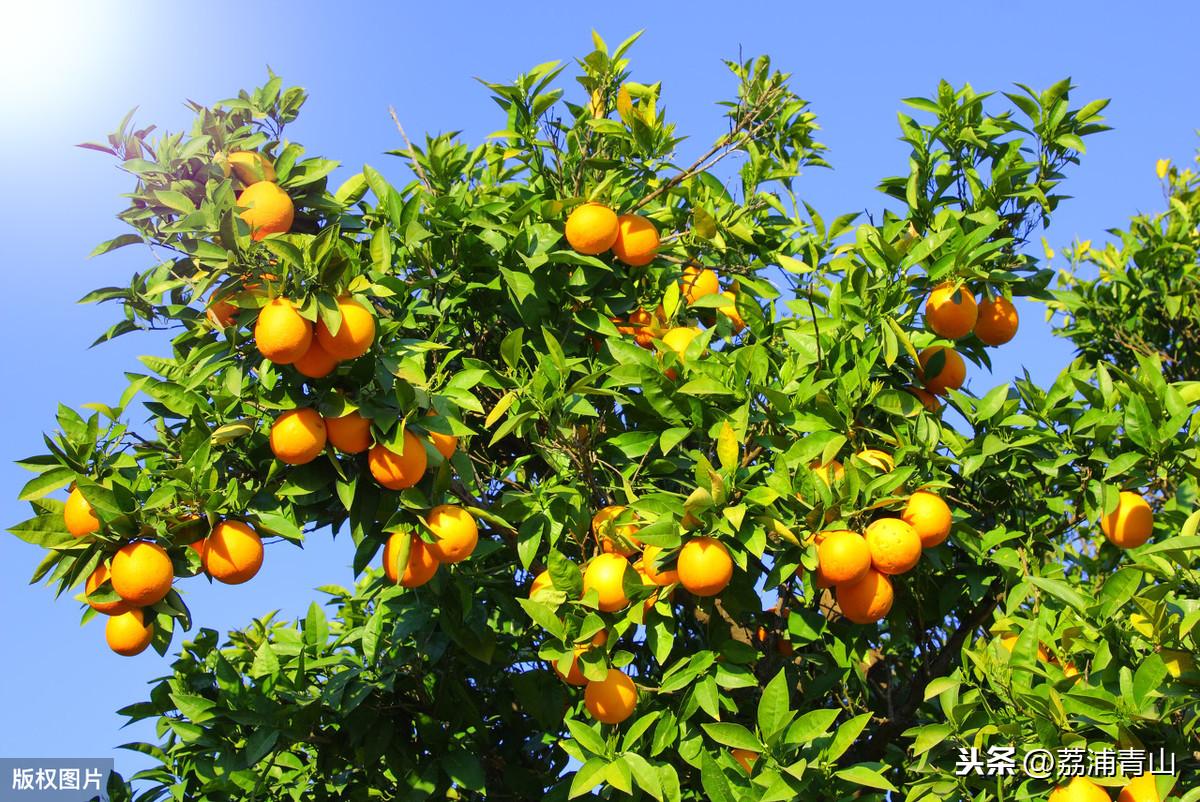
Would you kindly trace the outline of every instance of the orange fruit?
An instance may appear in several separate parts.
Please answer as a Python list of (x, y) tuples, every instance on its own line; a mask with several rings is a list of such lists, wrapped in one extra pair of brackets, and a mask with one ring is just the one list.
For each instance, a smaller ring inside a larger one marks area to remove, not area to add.
[(294, 217), (294, 206), (292, 200), (285, 191), (270, 181), (259, 181), (248, 186), (239, 194), (236, 203), (245, 209), (239, 216), (250, 226), (252, 239), (258, 241), (272, 234), (290, 232)]
[(729, 319), (735, 333), (739, 333), (745, 329), (745, 323), (738, 310), (736, 304), (736, 295), (732, 292), (723, 290), (720, 294), (729, 300), (729, 304), (717, 307), (717, 311)]
[(339, 451), (349, 454), (356, 454), (366, 451), (371, 445), (371, 420), (364, 417), (356, 410), (339, 417), (324, 419), (328, 441)]
[(464, 508), (453, 505), (440, 505), (433, 508), (426, 516), (426, 520), (435, 540), (428, 545), (430, 552), (439, 562), (453, 564), (467, 559), (475, 549), (478, 542), (478, 527), (473, 517)]
[(1101, 531), (1113, 545), (1123, 549), (1138, 547), (1146, 542), (1152, 534), (1153, 526), (1153, 512), (1147, 501), (1135, 492), (1123, 491), (1119, 495), (1118, 506), (1112, 513), (1101, 516), (1100, 523)]
[(946, 282), (935, 287), (928, 297), (925, 308), (925, 324), (928, 329), (941, 337), (949, 339), (959, 339), (972, 332), (977, 320), (978, 311), (975, 299), (964, 286)]
[[(458, 437), (454, 435), (441, 433), (430, 430), (427, 430), (428, 437), (437, 452), (446, 460), (450, 460), (457, 449), (458, 441)], [(429, 410), (428, 415), (433, 417), (436, 413), (433, 410)]]
[(325, 350), (318, 340), (313, 338), (304, 354), (292, 364), (300, 374), (310, 378), (322, 378), (330, 374), (337, 367), (338, 359)]
[[(954, 349), (944, 346), (932, 346), (922, 350), (919, 354), (919, 374), (928, 391), (937, 395), (945, 395), (949, 389), (959, 389), (965, 380), (966, 368), (963, 359)], [(932, 362), (939, 353), (944, 355), (943, 365), (933, 373)]]
[(1161, 797), (1158, 792), (1154, 775), (1148, 772), (1144, 773), (1134, 778), (1123, 788), (1118, 797), (1117, 802), (1161, 802)]
[(385, 574), (392, 583), (398, 583), (406, 588), (417, 588), (429, 582), (436, 573), (440, 565), (427, 543), (414, 534), (409, 534), (411, 543), (407, 562), (402, 573), (399, 570), (399, 563), (401, 543), (406, 534), (394, 533), (389, 538), (384, 548), (383, 559)]
[(152, 641), (154, 633), (154, 622), (146, 623), (143, 609), (132, 609), (125, 612), (111, 616), (106, 623), (105, 631), (106, 641), (112, 651), (123, 656), (135, 656), (145, 650)]
[(615, 240), (611, 245), (614, 255), (625, 264), (636, 267), (649, 264), (654, 258), (660, 243), (658, 232), (653, 223), (646, 218), (635, 214), (625, 214), (618, 217), (618, 232)]
[(894, 470), (895, 464), (894, 458), (886, 452), (876, 449), (866, 449), (857, 453), (856, 457), (877, 469), (883, 472), (890, 472)]
[(835, 585), (855, 582), (863, 578), (872, 565), (872, 556), (864, 537), (856, 532), (845, 530), (836, 530), (823, 533), (824, 537), (820, 540), (817, 551), (819, 565), (822, 577)]
[(529, 595), (532, 599), (540, 590), (550, 590), (554, 589), (552, 578), (548, 570), (544, 570), (535, 576), (530, 588)]
[(561, 672), (556, 663), (553, 667), (556, 674), (566, 683), (576, 686), (586, 686), (589, 681), (584, 674), (579, 662), (579, 658), (595, 647), (603, 646), (608, 641), (608, 634), (606, 630), (598, 631), (587, 644), (576, 644), (573, 649), (573, 656), (570, 668), (566, 676)]
[(93, 508), (78, 488), (72, 488), (63, 509), (63, 517), (66, 528), (75, 538), (80, 538), (99, 530), (101, 525), (99, 519), (95, 516)]
[(910, 385), (903, 388), (908, 392), (916, 396), (928, 412), (935, 413), (939, 411), (941, 404), (937, 397), (925, 389)]
[(290, 364), (302, 358), (308, 350), (313, 338), (313, 325), (300, 315), (292, 301), (285, 298), (276, 298), (261, 309), (258, 315), (254, 330), (254, 336), (256, 347), (265, 358), (277, 364)]
[[(632, 566), (639, 576), (642, 585), (649, 587), (658, 588), (657, 584), (649, 575), (645, 567), (643, 559), (638, 559)], [(652, 609), (658, 598), (658, 592), (656, 589), (652, 594), (645, 598), (643, 602), (643, 611), (648, 612)]]
[(322, 320), (318, 320), (316, 327), (316, 337), (321, 346), (331, 355), (339, 360), (352, 360), (364, 355), (370, 348), (374, 340), (376, 332), (375, 318), (371, 311), (349, 295), (337, 298), (337, 305), (341, 315), (341, 321), (336, 333), (332, 333)]
[(920, 536), (912, 526), (900, 518), (883, 518), (875, 520), (866, 528), (865, 536), (871, 555), (872, 565), (875, 570), (888, 575), (902, 574), (912, 569), (920, 559), (922, 548)]
[(643, 348), (652, 348), (654, 338), (658, 331), (658, 325), (662, 320), (656, 320), (646, 309), (638, 309), (630, 314), (628, 321), (630, 325), (626, 327), (635, 338), (636, 343)]
[(856, 582), (838, 585), (834, 591), (838, 607), (847, 619), (857, 624), (871, 624), (882, 620), (890, 611), (894, 597), (893, 587), (889, 577), (871, 568), (863, 578)]
[(269, 182), (275, 182), (277, 177), (272, 162), (262, 154), (254, 151), (237, 151), (229, 153), (225, 160), (228, 169), (224, 170), (227, 177), (232, 172), (239, 180), (248, 185), (262, 181)]
[(594, 719), (607, 724), (618, 724), (629, 718), (634, 711), (637, 701), (637, 690), (632, 680), (618, 669), (610, 668), (605, 680), (589, 682), (585, 690), (585, 708)]
[(125, 545), (117, 551), (111, 562), (110, 577), (113, 589), (124, 600), (137, 607), (146, 607), (157, 603), (165, 597), (171, 589), (174, 573), (172, 562), (166, 550), (157, 544), (145, 541), (135, 541)]
[(594, 515), (591, 524), (592, 531), (601, 544), (603, 553), (616, 553), (626, 557), (632, 556), (641, 548), (641, 542), (634, 536), (639, 528), (636, 523), (623, 524), (618, 526), (613, 524), (613, 520), (625, 512), (626, 507), (617, 505), (611, 505), (603, 508)]
[(656, 567), (656, 560), (663, 550), (660, 546), (647, 545), (643, 551), (642, 563), (646, 574), (655, 585), (664, 586), (673, 584), (679, 581), (678, 569), (660, 569)]
[(916, 491), (909, 498), (900, 518), (908, 523), (917, 532), (923, 548), (931, 548), (945, 541), (950, 531), (952, 523), (952, 513), (947, 504), (937, 494), (927, 491)]
[[(817, 567), (813, 573), (815, 587), (825, 589), (833, 588), (837, 585), (824, 575), (824, 574), (821, 570), (819, 562)], [(797, 570), (798, 575), (804, 570), (803, 569), (802, 567)]]
[(720, 292), (719, 280), (717, 274), (710, 269), (703, 269), (693, 265), (688, 265), (683, 271), (683, 277), (680, 283), (680, 291), (689, 304), (702, 297)]
[[(700, 333), (699, 329), (691, 327), (678, 327), (668, 330), (661, 339), (666, 348), (675, 353), (681, 363), (684, 361), (684, 355), (689, 345)], [(677, 378), (676, 368), (672, 367), (665, 370), (665, 375), (672, 380)]]
[[(1010, 654), (1014, 650), (1019, 637), (1019, 633), (1011, 632), (1006, 632), (1001, 635), (1000, 643)], [(1039, 643), (1037, 651), (1037, 658), (1044, 662), (1051, 662), (1053, 658), (1049, 651), (1044, 644)]]
[(232, 326), (236, 322), (235, 317), (239, 310), (235, 305), (224, 299), (221, 299), (210, 302), (206, 308), (205, 316), (215, 328), (224, 329)]
[(1048, 797), (1048, 802), (1111, 802), (1111, 798), (1103, 788), (1085, 777), (1078, 776), (1073, 778), (1068, 785), (1056, 787)]
[(368, 463), (370, 471), (378, 483), (388, 489), (400, 490), (412, 487), (421, 479), (427, 468), (427, 455), (422, 443), (411, 431), (405, 430), (402, 440), (402, 450), (398, 453), (394, 452), (381, 443), (375, 445), (369, 450)]
[(733, 564), (728, 550), (724, 544), (714, 538), (708, 537), (699, 537), (688, 541), (681, 549), (677, 558), (677, 572), (680, 584), (694, 595), (707, 597), (717, 595), (726, 588), (731, 580), (733, 572)]
[(975, 335), (988, 346), (998, 346), (1011, 341), (1017, 332), (1019, 324), (1019, 316), (1013, 303), (1001, 295), (992, 300), (982, 296), (978, 306), (978, 318), (974, 330)]
[(227, 519), (217, 524), (206, 540), (202, 555), (202, 562), (207, 573), (219, 582), (232, 585), (245, 583), (255, 576), (263, 565), (264, 549), (260, 536), (247, 522)]
[[(101, 602), (87, 599), (87, 603), (98, 612), (107, 615), (119, 615), (133, 608), (129, 603), (123, 600)], [(85, 585), (85, 597), (89, 596), (102, 585), (109, 580), (109, 571), (105, 563), (100, 563), (89, 576)]]
[(594, 588), (598, 598), (598, 609), (605, 612), (612, 612), (623, 609), (629, 602), (624, 590), (623, 583), (624, 572), (630, 567), (628, 559), (620, 554), (611, 553), (597, 555), (586, 566), (583, 577), (583, 592), (585, 596)]
[(324, 420), (315, 409), (305, 407), (286, 411), (277, 417), (271, 428), (269, 437), (271, 449), (277, 459), (287, 464), (298, 465), (309, 463), (318, 457), (326, 446), (327, 432)]
[(575, 208), (568, 217), (565, 227), (565, 236), (571, 247), (579, 253), (587, 255), (598, 255), (610, 249), (618, 237), (618, 218), (611, 209), (599, 203), (589, 202)]
[(759, 753), (751, 750), (736, 748), (732, 748), (731, 753), (732, 757), (739, 763), (747, 774), (751, 774), (754, 765), (759, 757)]

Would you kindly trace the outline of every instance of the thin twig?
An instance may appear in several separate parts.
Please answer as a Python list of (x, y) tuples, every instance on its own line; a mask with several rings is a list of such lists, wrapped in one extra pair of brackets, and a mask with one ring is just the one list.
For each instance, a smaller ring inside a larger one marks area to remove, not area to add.
[(432, 192), (433, 189), (428, 177), (419, 163), (416, 156), (416, 152), (403, 127), (399, 120), (394, 107), (389, 106), (389, 113), (392, 119), (405, 143), (409, 159), (414, 171), (426, 189)]

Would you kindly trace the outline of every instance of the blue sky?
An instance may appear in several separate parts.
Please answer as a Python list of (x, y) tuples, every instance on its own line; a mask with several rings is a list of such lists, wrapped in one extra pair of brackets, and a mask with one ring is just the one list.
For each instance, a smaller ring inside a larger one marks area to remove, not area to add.
[[(176, 131), (189, 124), (184, 98), (210, 103), (262, 82), (268, 66), (312, 95), (290, 138), (343, 165), (333, 184), (368, 162), (396, 180), (403, 177), (398, 161), (382, 153), (400, 144), (386, 109), (393, 104), (410, 135), (458, 129), (472, 142), (503, 126), (503, 118), (474, 77), (503, 81), (542, 61), (571, 59), (588, 51), (593, 27), (614, 45), (639, 28), (647, 32), (632, 52), (634, 81), (663, 81), (663, 103), (684, 134), (683, 157), (695, 156), (723, 127), (716, 101), (732, 96), (734, 84), (720, 60), (767, 52), (814, 107), (834, 171), (813, 170), (798, 181), (799, 193), (828, 218), (847, 211), (880, 208), (877, 179), (904, 171), (906, 154), (895, 123), (900, 97), (931, 94), (940, 78), (985, 89), (1008, 89), (1015, 80), (1041, 88), (1069, 74), (1078, 85), (1077, 101), (1113, 97), (1107, 116), (1116, 130), (1090, 140), (1089, 152), (1064, 187), (1075, 198), (1061, 209), (1046, 237), (1056, 246), (1080, 239), (1103, 240), (1105, 230), (1163, 203), (1153, 161), (1191, 162), (1200, 105), (1193, 50), (1178, 36), (1200, 17), (1190, 1), (1125, 7), (1119, 19), (1103, 13), (1047, 12), (1037, 3), (820, 4), (688, 5), (612, 2), (590, 5), (528, 3), (469, 14), (463, 4), (365, 4), (350, 13), (330, 3), (209, 3), (199, 7), (132, 1), (119, 6), (44, 0), (7, 12), (0, 28), (0, 151), (2, 162), (0, 344), (10, 388), (0, 399), (7, 430), (0, 444), (0, 522), (10, 526), (30, 514), (14, 497), (28, 476), (11, 462), (42, 450), (40, 432), (52, 429), (55, 405), (115, 401), (139, 354), (165, 352), (166, 345), (148, 334), (89, 350), (87, 345), (118, 315), (115, 307), (76, 306), (79, 296), (149, 266), (145, 252), (130, 249), (89, 262), (92, 246), (124, 231), (114, 218), (132, 181), (102, 155), (71, 147), (81, 141), (101, 138), (135, 105), (138, 122)], [(151, 653), (125, 660), (106, 650), (101, 621), (80, 629), (78, 604), (26, 583), (39, 558), (38, 550), (6, 534), (0, 537), (0, 710), (0, 757), (108, 757), (121, 742), (153, 737), (149, 725), (121, 731), (117, 708), (145, 698), (147, 683), (169, 671), (169, 661)], [(300, 616), (321, 584), (352, 582), (350, 541), (319, 537), (303, 549), (272, 547), (258, 581), (239, 587), (208, 587), (201, 579), (188, 582), (187, 599), (199, 623), (225, 631), (273, 609)], [(1037, 309), (1022, 307), (1022, 332), (996, 354), (994, 376), (975, 371), (968, 387), (979, 394), (1025, 370), (1047, 383), (1071, 356), (1064, 343), (1052, 341)], [(119, 770), (147, 765), (138, 754), (115, 752)]]

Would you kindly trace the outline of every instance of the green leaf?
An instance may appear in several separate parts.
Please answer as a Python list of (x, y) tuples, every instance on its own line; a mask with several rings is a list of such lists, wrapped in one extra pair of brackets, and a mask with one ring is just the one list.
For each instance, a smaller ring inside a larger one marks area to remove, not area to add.
[(836, 761), (855, 741), (870, 721), (872, 714), (864, 713), (841, 724), (838, 728), (832, 740), (822, 753), (823, 759), (829, 762)]
[(601, 758), (591, 758), (580, 767), (572, 779), (568, 795), (569, 800), (590, 792), (604, 781), (609, 761)]
[(800, 716), (787, 730), (784, 740), (787, 744), (806, 745), (825, 735), (841, 713), (841, 709), (826, 708), (809, 711)]
[(1090, 603), (1084, 596), (1062, 581), (1046, 577), (1034, 576), (1028, 576), (1028, 581), (1069, 605), (1080, 613), (1086, 615)]
[(789, 687), (785, 669), (781, 668), (767, 684), (760, 697), (757, 709), (757, 725), (763, 737), (770, 743), (779, 731), (786, 727), (792, 716), (789, 701)]
[(602, 735), (593, 727), (576, 720), (568, 719), (566, 724), (573, 738), (585, 749), (594, 755), (607, 758), (611, 756), (611, 751), (608, 747)]
[(739, 449), (738, 440), (733, 428), (728, 421), (723, 420), (717, 442), (717, 452), (720, 464), (727, 471), (734, 471), (738, 465)]
[(735, 802), (729, 783), (719, 765), (711, 756), (708, 751), (701, 751), (701, 784), (709, 802)]
[(886, 791), (898, 791), (895, 787), (875, 769), (863, 764), (859, 764), (835, 772), (834, 776), (860, 787), (864, 786)]
[(742, 725), (734, 723), (702, 723), (702, 728), (717, 743), (734, 748), (745, 749), (762, 753), (763, 746), (755, 735)]

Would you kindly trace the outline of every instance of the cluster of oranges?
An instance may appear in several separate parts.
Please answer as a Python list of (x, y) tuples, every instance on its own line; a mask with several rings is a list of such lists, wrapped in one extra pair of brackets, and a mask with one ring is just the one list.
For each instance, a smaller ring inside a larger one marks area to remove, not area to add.
[[(1048, 802), (1112, 802), (1108, 791), (1087, 777), (1077, 775), (1068, 784), (1057, 786), (1048, 797)], [(1130, 780), (1120, 793), (1117, 802), (1160, 802), (1161, 798), (1156, 786), (1155, 776), (1148, 771)]]
[[(941, 338), (957, 341), (973, 333), (985, 345), (998, 346), (1008, 342), (1016, 335), (1019, 323), (1018, 313), (1012, 302), (1000, 295), (991, 297), (986, 294), (981, 295), (978, 302), (965, 286), (949, 282), (936, 285), (926, 300), (924, 319), (927, 328)], [(927, 408), (936, 411), (937, 405), (936, 396), (961, 387), (966, 375), (965, 363), (960, 354), (950, 346), (934, 345), (922, 350), (918, 356), (920, 376), (925, 386), (925, 392), (912, 388)]]
[[(601, 552), (587, 562), (582, 569), (583, 596), (587, 599), (593, 592), (597, 608), (603, 612), (619, 612), (631, 604), (624, 587), (626, 571), (636, 571), (642, 585), (657, 588), (643, 603), (646, 610), (653, 606), (661, 593), (672, 593), (676, 584), (698, 597), (713, 597), (728, 587), (733, 575), (733, 561), (727, 548), (717, 539), (704, 536), (689, 538), (678, 550), (670, 567), (671, 554), (657, 546), (643, 544), (637, 537), (639, 526), (625, 507), (614, 505), (602, 508), (593, 517), (591, 527)], [(561, 676), (568, 684), (585, 687), (585, 707), (596, 720), (611, 724), (620, 723), (633, 713), (636, 702), (636, 691), (632, 680), (618, 669), (610, 669), (604, 680), (588, 681), (578, 665), (579, 657), (590, 649), (604, 646), (608, 639), (606, 631), (600, 631), (586, 644), (576, 646), (570, 670)], [(537, 574), (531, 586), (529, 598), (534, 599), (544, 590), (555, 590), (549, 570)]]
[[(941, 497), (929, 490), (918, 490), (910, 495), (899, 516), (878, 518), (869, 524), (863, 533), (847, 530), (828, 530), (817, 533), (812, 540), (817, 546), (816, 587), (833, 589), (838, 608), (845, 618), (858, 624), (874, 624), (888, 615), (894, 600), (892, 577), (907, 573), (917, 565), (924, 549), (939, 545), (948, 537), (952, 524), (952, 511)], [(856, 456), (885, 472), (894, 469), (894, 461), (890, 454), (869, 448)], [(835, 460), (827, 464), (814, 466), (814, 473), (828, 485), (844, 476), (844, 467)]]
[[(156, 542), (135, 539), (121, 546), (108, 562), (102, 562), (89, 576), (85, 584), (85, 598), (94, 611), (109, 616), (106, 626), (106, 640), (112, 651), (125, 656), (137, 655), (147, 648), (154, 636), (154, 622), (147, 620), (144, 609), (162, 601), (172, 589), (176, 575), (173, 562), (167, 550)], [(240, 584), (250, 580), (261, 568), (264, 553), (261, 538), (247, 522), (232, 519), (218, 522), (207, 536), (189, 545), (199, 555), (204, 571), (214, 579), (226, 584)], [(64, 507), (63, 516), (68, 531), (76, 538), (83, 538), (99, 531), (102, 525), (90, 504), (78, 488), (72, 488)]]
[[(659, 235), (653, 223), (644, 217), (634, 214), (617, 215), (613, 210), (599, 203), (589, 202), (577, 207), (567, 218), (565, 229), (568, 244), (580, 254), (598, 255), (611, 250), (618, 260), (632, 267), (642, 267), (653, 261), (660, 243)], [(669, 327), (664, 307), (660, 303), (654, 313), (642, 308), (636, 309), (624, 319), (616, 318), (612, 320), (619, 332), (633, 337), (639, 346), (652, 349), (656, 339), (681, 362), (689, 345), (701, 332), (694, 326)], [(746, 326), (736, 307), (737, 297), (733, 290), (722, 290), (717, 274), (710, 269), (688, 264), (683, 271), (679, 287), (681, 296), (690, 304), (703, 297), (719, 293), (727, 302), (717, 307), (717, 311), (729, 318), (736, 333)], [(669, 367), (663, 372), (672, 380), (677, 378), (676, 369)]]

